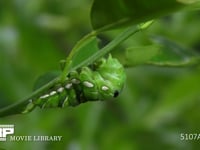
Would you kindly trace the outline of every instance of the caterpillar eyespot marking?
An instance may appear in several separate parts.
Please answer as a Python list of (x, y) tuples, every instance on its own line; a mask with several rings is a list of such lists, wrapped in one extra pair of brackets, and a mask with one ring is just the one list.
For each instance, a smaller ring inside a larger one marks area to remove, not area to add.
[(86, 67), (80, 68), (79, 70), (71, 72), (66, 76), (65, 80), (54, 85), (39, 96), (31, 100), (34, 107), (38, 106), (42, 108), (52, 108), (56, 107), (75, 106), (88, 101), (106, 100), (115, 97), (117, 97), (123, 88), (125, 82), (126, 76), (125, 72), (123, 67), (118, 60), (109, 55), (109, 58), (103, 58)]
[(94, 87), (94, 86), (91, 82), (87, 81), (84, 81), (83, 84), (84, 86), (90, 88)]
[(64, 89), (65, 88), (61, 87), (57, 89), (57, 92), (62, 93)]
[(58, 93), (56, 91), (52, 91), (49, 95), (52, 96)]
[(102, 86), (102, 88), (100, 88), (104, 91), (107, 91), (109, 88), (106, 86)]
[(72, 83), (69, 83), (65, 85), (66, 90), (67, 89), (71, 89), (72, 87)]
[(80, 82), (78, 79), (74, 78), (70, 81), (74, 84), (79, 84)]
[(45, 99), (49, 97), (49, 94), (46, 94), (40, 97), (41, 99)]

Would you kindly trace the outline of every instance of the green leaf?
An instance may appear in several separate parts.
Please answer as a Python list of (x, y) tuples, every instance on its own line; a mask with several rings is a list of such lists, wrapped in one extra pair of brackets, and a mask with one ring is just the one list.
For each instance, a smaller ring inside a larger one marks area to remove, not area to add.
[(61, 71), (52, 71), (47, 73), (46, 73), (43, 75), (39, 76), (35, 83), (33, 87), (33, 91), (37, 90), (38, 89), (43, 86), (57, 77), (61, 74)]
[(153, 57), (152, 58), (147, 64), (162, 66), (184, 66), (198, 64), (199, 62), (199, 54), (195, 52), (191, 49), (185, 48), (185, 47), (180, 45), (175, 42), (170, 40), (163, 37), (156, 36), (153, 36), (151, 40), (155, 43), (153, 44), (157, 44), (161, 46), (158, 54)]
[(96, 30), (100, 28), (104, 28), (104, 30), (107, 30), (124, 26), (129, 26), (135, 24), (136, 24), (166, 15), (175, 11), (176, 11), (186, 5), (187, 4), (176, 0), (150, 0), (152, 1), (144, 0), (94, 0), (94, 1), (91, 12), (91, 21), (94, 29)]
[(128, 48), (126, 51), (126, 57), (127, 63), (128, 65), (132, 65), (135, 66), (133, 65), (143, 64), (151, 59), (156, 55), (158, 54), (158, 51), (160, 47), (157, 45), (149, 45), (151, 46), (146, 46), (134, 47)]
[(190, 49), (184, 47), (174, 42), (163, 37), (154, 36), (152, 39), (154, 44), (149, 46), (132, 47), (127, 49), (126, 52), (125, 56), (126, 60), (124, 64), (127, 67), (132, 67), (136, 65), (144, 64), (158, 66), (178, 67), (185, 66), (195, 65), (200, 63), (200, 59), (199, 54)]
[(81, 40), (77, 42), (77, 43), (72, 50), (69, 55), (64, 62), (60, 62), (61, 66), (61, 68), (63, 71), (63, 72), (60, 78), (63, 82), (65, 79), (67, 74), (73, 69), (78, 69), (78, 67), (81, 63), (89, 58), (93, 55), (99, 50), (98, 47), (97, 40), (95, 35), (97, 34), (93, 32), (91, 32), (91, 33), (82, 38)]
[(92, 37), (87, 40), (85, 41), (84, 42), (79, 48), (72, 58), (72, 66), (70, 67), (74, 67), (90, 57), (99, 50), (97, 41), (96, 37)]

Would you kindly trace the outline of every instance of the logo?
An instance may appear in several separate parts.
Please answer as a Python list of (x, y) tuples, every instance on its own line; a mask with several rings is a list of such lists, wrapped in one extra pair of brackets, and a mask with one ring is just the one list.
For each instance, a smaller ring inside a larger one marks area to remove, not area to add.
[(7, 135), (14, 134), (14, 125), (0, 125), (0, 141), (6, 141), (7, 137)]
[[(19, 136), (15, 135), (11, 135), (14, 134), (14, 127), (16, 126), (12, 125), (0, 125), (0, 142), (3, 141), (3, 142), (8, 141), (16, 142), (20, 141), (35, 142), (48, 142), (50, 141), (57, 142), (62, 140), (62, 136), (54, 135), (50, 136), (44, 135), (31, 135), (33, 136), (27, 135), (21, 135)], [(1, 147), (0, 149), (1, 150)]]

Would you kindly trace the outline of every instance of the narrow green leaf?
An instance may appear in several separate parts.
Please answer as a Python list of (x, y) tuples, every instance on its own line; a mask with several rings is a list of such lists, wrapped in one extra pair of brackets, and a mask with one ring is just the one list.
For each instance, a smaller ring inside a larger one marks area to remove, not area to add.
[(81, 48), (80, 46), (78, 51), (77, 49), (77, 51), (72, 58), (72, 66), (70, 67), (74, 67), (90, 57), (99, 50), (96, 37), (93, 37), (89, 39), (84, 42), (81, 46)]
[(92, 33), (88, 34), (85, 36), (80, 40), (77, 43), (72, 50), (69, 55), (63, 63), (63, 61), (59, 62), (61, 63), (61, 68), (63, 71), (63, 72), (60, 78), (62, 81), (65, 80), (66, 76), (72, 68), (76, 68), (80, 63), (87, 59), (98, 51), (98, 48), (96, 36), (96, 32), (90, 32)]
[[(91, 12), (91, 20), (93, 27), (96, 31), (96, 29), (104, 28), (104, 30), (107, 30), (124, 26), (128, 26), (136, 24), (166, 15), (173, 12), (178, 10), (183, 7), (187, 4), (176, 0), (150, 0), (152, 1), (146, 0), (108, 0), (110, 1), (104, 0), (94, 0), (94, 1)], [(194, 3), (196, 1), (192, 2), (190, 3)]]
[(128, 28), (120, 34), (113, 40), (105, 46), (102, 49), (95, 53), (89, 58), (82, 62), (78, 65), (74, 67), (73, 68), (73, 69), (77, 69), (85, 65), (87, 65), (93, 62), (102, 57), (110, 52), (116, 47), (127, 39), (131, 36), (142, 30), (140, 26), (132, 26)]
[(147, 28), (151, 25), (153, 25), (151, 24), (155, 21), (153, 20), (149, 20), (151, 21), (147, 21), (139, 24), (138, 26), (139, 26), (141, 30), (143, 30)]

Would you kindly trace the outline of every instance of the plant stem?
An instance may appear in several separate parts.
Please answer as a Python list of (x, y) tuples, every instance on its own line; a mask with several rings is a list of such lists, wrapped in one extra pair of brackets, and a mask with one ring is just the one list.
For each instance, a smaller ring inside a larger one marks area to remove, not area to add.
[(0, 110), (0, 117), (8, 116), (10, 115), (19, 114), (23, 112), (26, 108), (26, 107), (30, 102), (28, 101), (37, 97), (37, 96), (43, 93), (43, 91), (51, 87), (59, 81), (59, 77), (56, 78), (40, 88), (32, 93), (32, 94), (20, 102), (14, 104), (1, 109)]
[(64, 81), (66, 77), (66, 73), (67, 75), (71, 69), (72, 60), (74, 55), (80, 50), (81, 45), (92, 37), (96, 36), (98, 33), (97, 31), (94, 31), (86, 35), (79, 41), (77, 43), (73, 48), (70, 53), (68, 57), (66, 59), (65, 66), (63, 70), (63, 72), (61, 76), (61, 81)]
[(70, 54), (70, 55), (67, 59), (66, 65), (64, 69), (64, 71), (60, 76), (53, 80), (48, 83), (39, 89), (34, 92), (28, 97), (26, 98), (22, 101), (9, 106), (4, 108), (0, 109), (0, 117), (2, 117), (10, 115), (22, 113), (26, 108), (26, 106), (30, 103), (29, 101), (35, 98), (41, 94), (47, 89), (59, 82), (65, 78), (66, 74), (72, 70), (75, 70), (83, 66), (87, 66), (89, 64), (102, 57), (124, 41), (131, 36), (137, 32), (145, 28), (140, 27), (137, 27), (137, 28), (134, 26), (130, 27), (126, 30), (117, 36), (116, 38), (103, 48), (89, 58), (84, 61), (78, 65), (72, 68), (70, 68), (71, 63), (70, 63), (72, 58), (77, 51), (78, 51), (78, 47), (89, 38), (98, 34), (101, 30), (97, 31), (94, 31), (87, 35), (81, 40), (77, 44)]
[(113, 40), (104, 47), (89, 58), (85, 60), (75, 67), (71, 69), (74, 69), (72, 70), (80, 68), (84, 66), (86, 66), (93, 62), (102, 57), (106, 54), (108, 53), (116, 47), (127, 39), (134, 34), (141, 30), (141, 28), (137, 28), (134, 26), (133, 26), (129, 28), (123, 32), (119, 35)]

